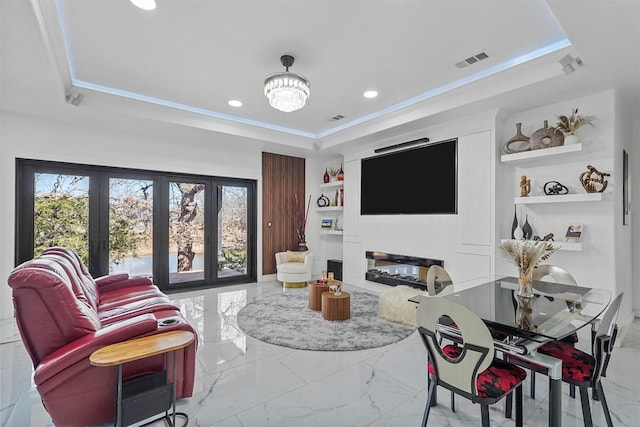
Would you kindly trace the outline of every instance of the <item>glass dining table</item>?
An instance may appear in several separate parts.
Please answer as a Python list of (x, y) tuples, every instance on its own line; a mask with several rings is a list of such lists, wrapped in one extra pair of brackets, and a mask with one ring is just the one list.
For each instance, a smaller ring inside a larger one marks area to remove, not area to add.
[[(436, 297), (447, 298), (458, 302), (476, 313), (501, 339), (495, 338), (494, 344), (497, 350), (514, 355), (523, 360), (546, 368), (549, 379), (549, 426), (561, 426), (562, 386), (562, 362), (558, 359), (537, 352), (538, 348), (547, 342), (564, 338), (589, 325), (594, 325), (599, 317), (606, 309), (611, 299), (611, 291), (602, 289), (568, 285), (542, 281), (533, 281), (534, 296), (529, 298), (518, 297), (518, 282), (517, 277), (484, 278), (455, 283), (446, 287)], [(441, 333), (455, 336), (459, 331), (449, 326), (442, 325)], [(434, 298), (424, 295), (417, 295), (408, 300), (418, 304), (425, 298)]]

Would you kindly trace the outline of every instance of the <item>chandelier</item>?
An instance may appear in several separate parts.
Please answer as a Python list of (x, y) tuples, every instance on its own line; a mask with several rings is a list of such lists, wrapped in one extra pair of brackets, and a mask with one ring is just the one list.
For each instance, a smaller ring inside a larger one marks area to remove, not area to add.
[(283, 112), (291, 112), (303, 108), (310, 95), (310, 83), (308, 79), (298, 73), (289, 72), (289, 67), (293, 65), (295, 58), (287, 54), (280, 57), (282, 65), (287, 68), (285, 72), (272, 74), (267, 77), (264, 84), (264, 93), (272, 107)]

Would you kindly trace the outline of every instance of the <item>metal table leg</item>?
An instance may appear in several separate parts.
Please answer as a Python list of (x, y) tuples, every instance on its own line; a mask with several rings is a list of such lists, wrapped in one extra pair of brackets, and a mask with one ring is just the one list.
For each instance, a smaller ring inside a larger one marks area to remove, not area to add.
[(116, 393), (115, 412), (114, 421), (115, 427), (122, 427), (122, 396), (123, 392), (122, 375), (122, 364), (118, 364), (115, 371), (116, 379)]
[(549, 385), (549, 418), (548, 423), (550, 427), (561, 427), (562, 397), (562, 361), (544, 354), (534, 352), (526, 355), (518, 355), (519, 358), (530, 363), (536, 364), (547, 368), (548, 372), (547, 374), (550, 380)]

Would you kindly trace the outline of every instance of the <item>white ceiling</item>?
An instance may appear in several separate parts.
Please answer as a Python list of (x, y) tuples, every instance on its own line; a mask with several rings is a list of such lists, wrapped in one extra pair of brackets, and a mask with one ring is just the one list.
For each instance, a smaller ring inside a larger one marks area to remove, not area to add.
[[(2, 110), (49, 116), (63, 115), (66, 120), (85, 119), (92, 114), (79, 111), (85, 108), (104, 118), (106, 113), (121, 117), (123, 121), (146, 118), (307, 148), (330, 147), (388, 128), (460, 108), (467, 110), (491, 107), (521, 108), (620, 87), (637, 115), (640, 91), (640, 1), (630, 0), (457, 0), (382, 0), (294, 0), (157, 0), (158, 9), (146, 13), (125, 0), (2, 0)], [(311, 82), (311, 96), (305, 109), (285, 114), (269, 107), (261, 87), (266, 75), (283, 70), (279, 57), (289, 53), (297, 59), (291, 70), (305, 75)], [(586, 66), (565, 77), (557, 60), (568, 53), (580, 56)], [(454, 64), (483, 51), (489, 58), (461, 69)], [(64, 93), (85, 96), (78, 108), (64, 103)], [(375, 99), (365, 99), (361, 93), (372, 88), (381, 94)], [(232, 108), (227, 103), (231, 98), (243, 101), (242, 108)], [(338, 114), (346, 117), (338, 122), (328, 120)]]

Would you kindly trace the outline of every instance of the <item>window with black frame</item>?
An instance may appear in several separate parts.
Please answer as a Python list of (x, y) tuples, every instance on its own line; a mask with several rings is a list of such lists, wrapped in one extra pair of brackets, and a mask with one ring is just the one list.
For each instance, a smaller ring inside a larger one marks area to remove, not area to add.
[(66, 246), (79, 253), (94, 276), (120, 272), (135, 275), (153, 276), (154, 283), (164, 290), (209, 286), (256, 280), (256, 180), (185, 174), (19, 159), (18, 166), (16, 244), (17, 263), (30, 259), (52, 246)]

